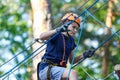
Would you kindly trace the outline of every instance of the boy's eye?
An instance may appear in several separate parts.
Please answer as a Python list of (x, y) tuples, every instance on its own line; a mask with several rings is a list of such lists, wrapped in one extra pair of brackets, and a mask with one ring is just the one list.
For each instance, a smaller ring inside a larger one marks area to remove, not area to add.
[(74, 29), (77, 27), (73, 26)]

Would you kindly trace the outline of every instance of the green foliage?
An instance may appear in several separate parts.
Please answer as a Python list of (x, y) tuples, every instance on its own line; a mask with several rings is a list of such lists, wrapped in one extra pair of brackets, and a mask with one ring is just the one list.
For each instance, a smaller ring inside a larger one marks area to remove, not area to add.
[[(28, 12), (30, 8), (30, 0), (2, 0), (0, 4), (0, 33), (1, 34), (0, 37), (0, 54), (2, 54), (2, 56), (0, 56), (0, 65), (1, 65), (10, 59), (14, 56), (18, 54), (20, 52), (24, 50), (27, 46), (28, 45), (29, 45), (31, 41), (29, 39), (30, 35), (29, 31), (31, 27), (32, 26), (28, 26), (29, 14), (29, 12)], [(22, 52), (21, 55), (15, 58), (10, 62), (9, 61), (9, 65), (10, 63), (14, 64), (15, 65), (14, 66), (24, 59), (30, 52), (31, 54), (32, 49), (30, 49), (32, 48), (28, 49), (28, 51)], [(7, 68), (2, 69), (2, 68), (7, 65), (5, 65), (1, 67), (0, 74), (1, 75), (7, 71), (9, 71), (5, 69)], [(15, 75), (21, 80), (23, 76), (23, 74), (19, 73), (17, 74), (19, 75)], [(26, 75), (29, 75), (25, 77), (29, 78), (30, 75), (31, 74), (26, 71), (25, 71), (24, 75), (28, 74)], [(21, 68), (23, 67), (24, 69), (27, 68), (26, 64), (22, 64), (24, 65), (19, 67)], [(5, 55), (9, 55), (10, 56), (5, 56)], [(22, 55), (23, 57), (23, 58), (21, 57)], [(26, 80), (28, 79), (23, 79), (25, 80)], [(9, 66), (8, 64), (7, 66)], [(14, 63), (13, 62), (14, 60)]]
[[(29, 11), (31, 8), (30, 4), (30, 0), (1, 0), (0, 7), (0, 50), (0, 54), (3, 54), (0, 57), (0, 65), (1, 65), (15, 55), (26, 48), (26, 45), (29, 45), (31, 41), (30, 41), (29, 37), (30, 37), (32, 33), (32, 30), (31, 25), (30, 27), (28, 23), (29, 17)], [(93, 47), (92, 43), (96, 43), (91, 41), (97, 40), (99, 46), (108, 36), (105, 35), (105, 31), (102, 32), (104, 33), (99, 34), (100, 29), (105, 30), (103, 29), (107, 29), (92, 18), (93, 17), (88, 16), (86, 20), (86, 22), (84, 26), (83, 31), (78, 50), (77, 55), (82, 54), (85, 50), (93, 48)], [(63, 15), (67, 12), (73, 11), (79, 14), (81, 13), (95, 1), (95, 0), (70, 0), (51, 0), (52, 13), (54, 25), (55, 28), (56, 26), (56, 24), (60, 23), (60, 20)], [(102, 78), (101, 72), (102, 66), (102, 48), (100, 48), (94, 57), (88, 60), (89, 63), (83, 62), (82, 65), (77, 66), (75, 69), (78, 71), (79, 77), (82, 80), (90, 80), (89, 76), (83, 71), (83, 69), (87, 71), (90, 75), (100, 79)], [(115, 64), (119, 64), (120, 58), (119, 59), (120, 53), (119, 55), (120, 51), (120, 39), (115, 37), (111, 40), (111, 44), (110, 48), (111, 54), (109, 58), (109, 63), (110, 63), (108, 67), (109, 73), (113, 71), (113, 68)], [(108, 6), (107, 5), (107, 0), (101, 0), (101, 1), (97, 3), (94, 7), (89, 10), (93, 15), (103, 23), (105, 23), (106, 19)], [(28, 68), (31, 69), (32, 65), (32, 61), (28, 59), (27, 63), (21, 65), (19, 71), (23, 69), (24, 71), (24, 73), (17, 73), (16, 76), (18, 78), (21, 80), (24, 78), (24, 80), (29, 80), (31, 75), (30, 69), (29, 71)], [(22, 53), (23, 58), (16, 57), (14, 61), (14, 64), (18, 64), (21, 61), (32, 52), (32, 51), (31, 47), (29, 50)], [(113, 26), (115, 30), (119, 29), (120, 21), (120, 17), (119, 15), (115, 15), (113, 21)], [(119, 5), (119, 0), (114, 5), (113, 13), (114, 12), (118, 12), (118, 14), (120, 10)], [(6, 72), (6, 70), (0, 70), (0, 75)], [(77, 34), (75, 38), (76, 44), (77, 42), (79, 33)], [(115, 77), (111, 76), (107, 79), (109, 80), (113, 80), (114, 78)], [(82, 14), (81, 19), (84, 19), (85, 16), (83, 15)], [(13, 56), (4, 56), (7, 54), (11, 55)], [(83, 6), (80, 6), (84, 4), (85, 3), (87, 3)], [(90, 41), (89, 43), (85, 43), (88, 41)], [(93, 69), (93, 65), (97, 65), (94, 67)], [(86, 66), (84, 65), (85, 63), (86, 65)]]

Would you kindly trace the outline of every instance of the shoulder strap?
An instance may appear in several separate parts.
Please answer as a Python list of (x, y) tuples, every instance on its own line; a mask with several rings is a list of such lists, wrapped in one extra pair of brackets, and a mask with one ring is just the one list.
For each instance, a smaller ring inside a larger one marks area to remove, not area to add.
[(65, 39), (62, 33), (63, 45), (64, 51), (63, 52), (62, 61), (60, 62), (60, 66), (66, 67), (65, 54), (66, 48)]
[(39, 69), (40, 61), (37, 66), (37, 80), (40, 80), (39, 75)]

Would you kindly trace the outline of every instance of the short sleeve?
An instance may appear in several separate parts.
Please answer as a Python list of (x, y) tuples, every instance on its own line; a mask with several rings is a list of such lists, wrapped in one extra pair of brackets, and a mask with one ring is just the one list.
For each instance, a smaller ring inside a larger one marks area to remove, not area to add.
[(50, 37), (52, 39), (50, 41), (53, 43), (55, 43), (58, 38), (60, 34), (58, 33), (55, 34)]

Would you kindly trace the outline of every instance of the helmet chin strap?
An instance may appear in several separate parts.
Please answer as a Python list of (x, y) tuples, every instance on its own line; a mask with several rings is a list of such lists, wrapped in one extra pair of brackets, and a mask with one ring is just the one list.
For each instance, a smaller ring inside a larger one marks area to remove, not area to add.
[(68, 32), (67, 30), (67, 32), (68, 38), (70, 36)]
[(71, 30), (68, 30), (69, 24), (70, 26), (71, 21), (67, 21), (69, 22), (65, 22), (64, 25), (67, 31), (68, 38), (70, 36), (68, 32), (69, 31)]

